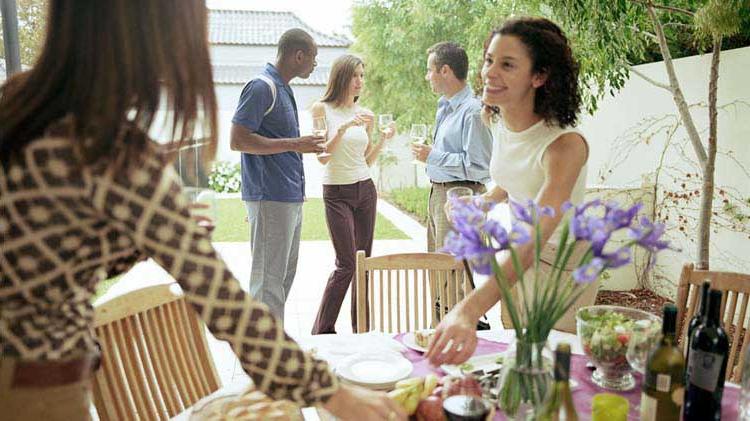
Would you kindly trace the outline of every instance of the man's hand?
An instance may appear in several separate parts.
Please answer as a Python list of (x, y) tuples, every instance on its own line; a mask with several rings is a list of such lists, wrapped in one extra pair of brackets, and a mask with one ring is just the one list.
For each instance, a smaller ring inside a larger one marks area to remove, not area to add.
[(414, 156), (418, 161), (425, 162), (432, 149), (432, 147), (428, 145), (416, 144), (412, 144), (411, 148)]
[(325, 138), (320, 136), (312, 136), (304, 136), (297, 139), (293, 144), (295, 152), (304, 153), (318, 153), (325, 152)]

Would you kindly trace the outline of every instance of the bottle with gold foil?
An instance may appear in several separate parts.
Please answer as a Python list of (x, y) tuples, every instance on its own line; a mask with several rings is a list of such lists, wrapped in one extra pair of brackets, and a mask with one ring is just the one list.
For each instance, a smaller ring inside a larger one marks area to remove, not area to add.
[(578, 417), (574, 406), (569, 384), (570, 364), (571, 354), (570, 345), (566, 343), (561, 343), (557, 345), (555, 353), (555, 365), (554, 372), (555, 380), (554, 387), (547, 400), (537, 419), (539, 421), (577, 421)]
[(677, 308), (672, 304), (666, 304), (663, 310), (663, 316), (662, 339), (657, 348), (650, 354), (645, 369), (641, 400), (641, 421), (680, 421), (684, 396), (684, 380), (685, 362), (683, 354), (677, 346), (675, 334), (676, 328)]

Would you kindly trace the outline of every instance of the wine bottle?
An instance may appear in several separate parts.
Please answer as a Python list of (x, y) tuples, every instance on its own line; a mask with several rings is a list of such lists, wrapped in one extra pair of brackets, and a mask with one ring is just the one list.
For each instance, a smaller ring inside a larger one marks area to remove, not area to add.
[[(687, 333), (684, 339), (685, 358), (686, 362), (689, 358), (689, 352), (690, 340), (695, 329), (698, 325), (702, 324), (706, 317), (707, 305), (708, 297), (710, 289), (710, 280), (705, 280), (701, 287), (700, 302), (698, 310), (691, 319), (688, 325)], [(686, 378), (686, 384), (688, 383), (688, 379)], [(686, 375), (687, 377), (687, 369), (686, 371)]]
[(716, 290), (711, 290), (709, 294), (707, 316), (703, 323), (697, 327), (691, 339), (689, 359), (687, 363), (689, 382), (686, 388), (685, 397), (684, 420), (689, 421), (721, 420), (721, 404), (728, 357), (729, 343), (727, 334), (721, 325), (720, 316), (721, 309), (722, 293)]
[(569, 383), (570, 364), (571, 354), (570, 345), (566, 343), (558, 343), (555, 353), (555, 365), (554, 372), (555, 384), (537, 420), (547, 421), (578, 420), (577, 413), (573, 404)]
[(672, 304), (666, 304), (663, 309), (662, 339), (657, 347), (649, 356), (645, 368), (641, 399), (641, 421), (648, 421), (679, 421), (684, 395), (684, 378), (685, 363), (683, 355), (676, 343), (675, 334), (676, 330), (677, 308)]

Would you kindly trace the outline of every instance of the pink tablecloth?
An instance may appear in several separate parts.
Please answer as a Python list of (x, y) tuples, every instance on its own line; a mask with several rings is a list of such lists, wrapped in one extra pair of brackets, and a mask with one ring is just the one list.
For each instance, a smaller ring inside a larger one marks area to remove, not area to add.
[[(582, 421), (591, 420), (591, 400), (594, 395), (603, 392), (616, 393), (626, 398), (630, 401), (628, 420), (639, 420), (640, 414), (641, 376), (636, 373), (636, 387), (628, 392), (614, 392), (605, 390), (595, 385), (591, 380), (591, 371), (585, 367), (586, 363), (586, 357), (582, 355), (573, 355), (571, 359), (571, 377), (577, 380), (580, 385), (572, 392), (579, 419)], [(738, 420), (738, 404), (740, 388), (729, 386), (724, 388), (722, 406), (722, 420), (733, 421)], [(421, 353), (410, 349), (403, 355), (413, 363), (414, 369), (412, 376), (422, 376), (432, 372), (442, 377), (445, 373), (439, 368), (431, 366)], [(481, 355), (505, 351), (508, 345), (479, 338), (475, 355)], [(494, 420), (498, 421), (507, 419), (499, 410)], [(398, 335), (394, 337), (401, 342), (403, 335)]]

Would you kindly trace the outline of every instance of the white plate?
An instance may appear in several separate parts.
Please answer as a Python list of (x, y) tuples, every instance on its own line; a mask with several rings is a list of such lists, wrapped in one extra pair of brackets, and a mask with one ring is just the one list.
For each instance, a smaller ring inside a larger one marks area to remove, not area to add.
[[(450, 365), (444, 364), (439, 367), (448, 374), (454, 376), (459, 376), (465, 373), (471, 373), (481, 369), (486, 372), (495, 370), (501, 368), (502, 364), (497, 362), (498, 357), (503, 356), (503, 353), (496, 353), (492, 354), (489, 354), (472, 357), (463, 364), (459, 365)], [(462, 370), (462, 366), (467, 364), (470, 364), (470, 368)]]
[(406, 378), (411, 374), (413, 367), (411, 362), (399, 354), (391, 353), (384, 354), (357, 354), (344, 358), (336, 367), (336, 373), (343, 379), (349, 382), (376, 389), (384, 389), (392, 387), (398, 381)]
[[(415, 338), (415, 332), (407, 332), (402, 338), (402, 343), (407, 347), (418, 352), (422, 353), (427, 352), (427, 348), (425, 348), (417, 344)], [(430, 333), (434, 332), (434, 329), (426, 329), (421, 332)]]

